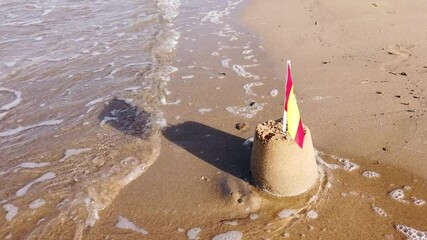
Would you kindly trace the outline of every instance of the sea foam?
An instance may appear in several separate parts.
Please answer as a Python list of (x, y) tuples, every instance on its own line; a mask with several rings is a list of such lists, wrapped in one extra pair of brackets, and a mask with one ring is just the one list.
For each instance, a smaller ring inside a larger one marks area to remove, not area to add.
[(16, 196), (19, 197), (24, 196), (27, 192), (34, 184), (49, 180), (50, 180), (56, 177), (56, 174), (52, 172), (49, 172), (32, 181), (22, 188), (20, 189), (16, 192)]
[(137, 227), (135, 224), (126, 218), (119, 215), (118, 220), (115, 226), (115, 227), (123, 229), (126, 229), (134, 231), (143, 235), (147, 235), (148, 233), (145, 229)]
[(5, 137), (15, 135), (21, 132), (34, 128), (45, 126), (50, 126), (62, 124), (63, 120), (49, 120), (37, 124), (26, 126), (20, 126), (16, 128), (7, 130), (2, 132), (0, 132), (0, 137)]
[(230, 231), (220, 234), (217, 235), (212, 238), (212, 240), (240, 240), (244, 237), (243, 236), (242, 232), (238, 231)]

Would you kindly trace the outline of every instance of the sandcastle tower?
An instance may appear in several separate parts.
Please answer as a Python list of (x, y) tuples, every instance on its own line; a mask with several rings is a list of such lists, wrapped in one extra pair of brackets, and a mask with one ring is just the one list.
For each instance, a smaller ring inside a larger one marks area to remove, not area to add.
[(272, 194), (280, 196), (293, 196), (301, 194), (313, 187), (317, 181), (318, 177), (318, 173), (310, 131), (307, 127), (304, 128), (305, 134), (302, 148), (292, 139), (289, 134), (285, 134), (282, 130), (282, 120), (280, 119), (275, 121), (271, 120), (257, 126), (256, 128), (252, 151), (250, 166), (251, 172), (251, 177), (256, 186)]
[(310, 131), (302, 123), (294, 91), (290, 69), (290, 63), (288, 60), (287, 67), (286, 94), (284, 108), (284, 115), (283, 119), (275, 120), (271, 120), (257, 126), (255, 132), (250, 165), (251, 173), (251, 177), (256, 186), (275, 195), (284, 196), (293, 196), (301, 194), (305, 192), (315, 185), (318, 178), (318, 173)]

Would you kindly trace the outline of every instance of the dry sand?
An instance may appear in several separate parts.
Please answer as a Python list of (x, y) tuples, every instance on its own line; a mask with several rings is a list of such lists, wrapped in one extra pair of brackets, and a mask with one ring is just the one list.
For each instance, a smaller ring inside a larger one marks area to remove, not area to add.
[[(266, 98), (267, 106), (261, 113), (250, 119), (231, 115), (222, 110), (232, 102), (243, 101), (245, 97), (234, 90), (248, 82), (239, 78), (219, 79), (215, 84), (198, 82), (196, 86), (191, 80), (173, 81), (167, 86), (172, 90), (171, 99), (182, 99), (183, 104), (164, 108), (170, 126), (164, 132), (160, 157), (147, 172), (123, 189), (112, 205), (103, 211), (96, 225), (85, 232), (86, 239), (188, 239), (188, 235), (196, 234), (201, 239), (209, 239), (218, 234), (230, 231), (241, 231), (244, 239), (403, 239), (404, 235), (395, 228), (400, 224), (427, 232), (427, 204), (416, 205), (427, 199), (426, 129), (427, 121), (425, 114), (427, 62), (425, 40), (426, 2), (418, 0), (407, 2), (392, 1), (372, 2), (336, 1), (251, 1), (242, 19), (263, 37), (263, 44), (271, 55), (267, 58), (257, 58), (262, 61), (274, 62), (275, 73), (266, 68), (259, 73), (271, 77), (259, 91), (267, 92), (274, 87), (280, 89), (282, 84), (273, 78), (283, 79), (285, 62), (290, 58), (293, 62), (294, 82), (303, 120), (312, 130), (314, 146), (322, 151), (317, 153), (319, 164), (324, 170), (318, 187), (303, 195), (292, 198), (275, 198), (260, 192), (247, 182), (250, 149), (242, 145), (244, 140), (253, 135), (255, 124), (281, 116), (281, 98)], [(138, 232), (115, 228), (119, 216), (123, 216), (148, 232), (144, 237)], [(245, 121), (250, 128), (246, 131), (237, 131), (234, 126), (239, 121)], [(208, 106), (212, 111), (202, 115), (196, 110)], [(195, 55), (190, 61), (201, 61), (204, 55)]]

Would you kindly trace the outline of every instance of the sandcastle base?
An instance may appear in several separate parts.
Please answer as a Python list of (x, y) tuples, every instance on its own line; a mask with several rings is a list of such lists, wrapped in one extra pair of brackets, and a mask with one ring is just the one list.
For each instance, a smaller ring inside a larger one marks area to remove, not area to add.
[(305, 192), (314, 186), (317, 181), (319, 176), (316, 163), (310, 131), (305, 125), (304, 129), (305, 133), (303, 148), (302, 149), (291, 139), (289, 135), (285, 135), (282, 131), (282, 120), (280, 119), (275, 121), (271, 120), (257, 126), (254, 139), (250, 164), (251, 173), (251, 177), (255, 185), (259, 188), (277, 196), (295, 196)]

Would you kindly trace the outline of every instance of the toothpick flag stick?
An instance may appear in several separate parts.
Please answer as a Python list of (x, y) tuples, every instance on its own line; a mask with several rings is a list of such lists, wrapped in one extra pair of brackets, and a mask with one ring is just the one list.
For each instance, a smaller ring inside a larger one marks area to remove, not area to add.
[(304, 132), (296, 97), (294, 93), (294, 90), (291, 73), (291, 64), (289, 60), (287, 62), (286, 91), (285, 96), (284, 110), (283, 127), (284, 133), (287, 130), (292, 139), (302, 148), (304, 140)]

